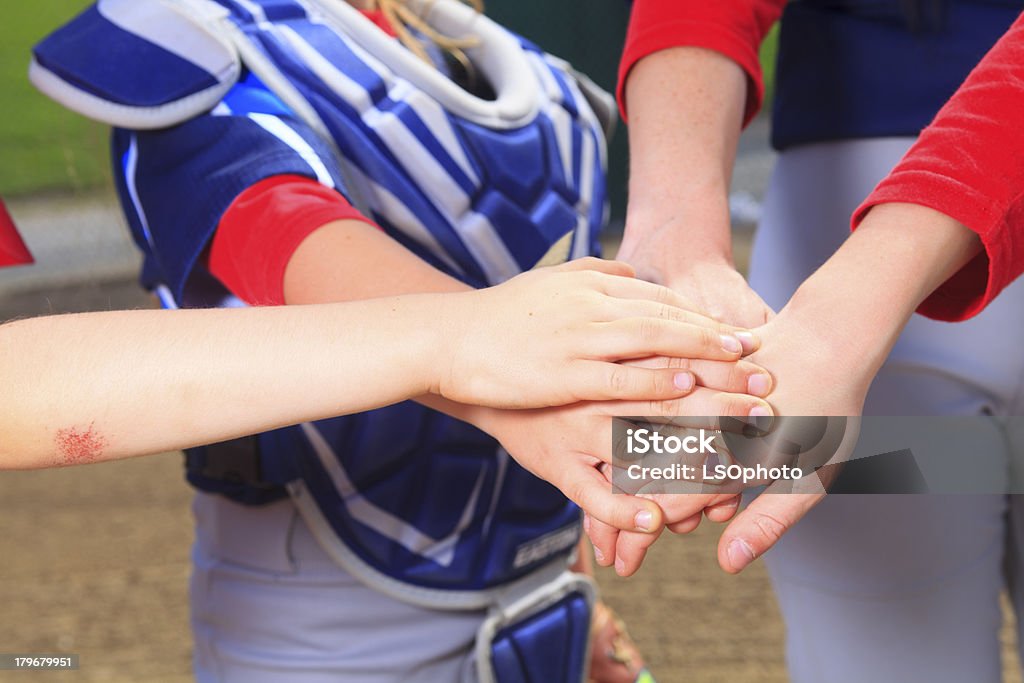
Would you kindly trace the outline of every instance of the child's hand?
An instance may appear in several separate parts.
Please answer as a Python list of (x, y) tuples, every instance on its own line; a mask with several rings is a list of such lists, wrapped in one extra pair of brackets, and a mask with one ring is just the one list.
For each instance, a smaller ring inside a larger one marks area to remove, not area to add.
[[(819, 329), (829, 324), (816, 321), (810, 325), (788, 308), (758, 331), (765, 346), (749, 359), (770, 370), (778, 383), (771, 396), (771, 401), (778, 413), (802, 416), (821, 415), (854, 416), (860, 414), (866, 392), (877, 369), (876, 363), (835, 351), (827, 335)], [(721, 522), (733, 519), (720, 538), (718, 553), (719, 565), (728, 573), (737, 573), (770, 548), (824, 497), (825, 493), (817, 477), (809, 476), (793, 492), (779, 493), (780, 489), (791, 492), (793, 483), (773, 482), (743, 510), (739, 512), (738, 499), (733, 493), (710, 494), (655, 494), (648, 499), (658, 505), (666, 527), (676, 533), (689, 533), (701, 522), (701, 510), (711, 520)], [(657, 539), (657, 534), (637, 533), (604, 523), (595, 517), (584, 525), (595, 546), (599, 564), (614, 564), (619, 575), (628, 576), (638, 570), (648, 549)], [(873, 346), (864, 334), (860, 339), (864, 348)], [(610, 469), (603, 465), (602, 471), (609, 480)]]
[(622, 263), (586, 258), (556, 267), (527, 272), (499, 286), (450, 297), (444, 310), (453, 325), (444, 328), (449, 336), (437, 366), (431, 392), (457, 402), (503, 408), (529, 408), (562, 405), (585, 400), (632, 399), (655, 400), (679, 398), (693, 391), (696, 381), (690, 368), (626, 366), (616, 362), (662, 355), (688, 359), (734, 362), (759, 346), (753, 334), (717, 322), (692, 310), (684, 299), (667, 288), (634, 279), (632, 268)]
[[(519, 464), (537, 476), (551, 483), (582, 508), (594, 521), (601, 520), (611, 528), (627, 530), (628, 544), (642, 545), (643, 550), (656, 539), (665, 524), (675, 522), (680, 510), (670, 506), (660, 506), (659, 501), (615, 492), (605, 477), (605, 466), (613, 460), (613, 416), (643, 414), (654, 418), (681, 415), (762, 415), (770, 412), (770, 406), (764, 400), (744, 393), (750, 374), (763, 371), (752, 364), (741, 360), (736, 373), (718, 378), (724, 383), (714, 389), (699, 387), (685, 397), (662, 401), (613, 401), (583, 402), (563, 407), (513, 411), (482, 409), (483, 418), (476, 421), (476, 425), (496, 437)], [(609, 564), (615, 556), (616, 535), (610, 535), (600, 547), (607, 549), (607, 559), (601, 564)], [(707, 505), (722, 501), (703, 498), (695, 508), (697, 515)], [(644, 537), (650, 543), (638, 544), (632, 539), (634, 535)], [(643, 557), (635, 557), (637, 566)]]

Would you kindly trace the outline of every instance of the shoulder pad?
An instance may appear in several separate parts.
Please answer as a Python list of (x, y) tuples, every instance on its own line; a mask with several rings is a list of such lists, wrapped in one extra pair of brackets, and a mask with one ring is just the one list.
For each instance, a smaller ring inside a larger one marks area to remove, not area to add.
[(35, 46), (28, 78), (40, 91), (69, 109), (107, 124), (132, 129), (151, 129), (176, 125), (214, 107), (238, 79), (241, 59), (227, 37), (218, 30), (218, 5), (192, 0), (101, 0)]

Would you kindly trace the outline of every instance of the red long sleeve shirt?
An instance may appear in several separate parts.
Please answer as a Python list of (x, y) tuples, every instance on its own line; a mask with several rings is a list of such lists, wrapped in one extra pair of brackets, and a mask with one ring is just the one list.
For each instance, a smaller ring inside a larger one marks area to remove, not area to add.
[[(1017, 121), (1024, 109), (1024, 17), (1020, 18), (977, 67), (896, 168), (885, 178), (853, 215), (854, 230), (872, 205), (899, 201), (931, 207), (955, 219), (979, 235), (985, 251), (933, 293), (918, 310), (931, 318), (953, 321), (963, 320), (980, 312), (1006, 286), (1024, 272), (1024, 163), (1024, 128)], [(631, 68), (646, 55), (674, 46), (693, 46), (716, 50), (737, 62), (747, 72), (752, 84), (747, 110), (748, 121), (759, 108), (763, 92), (757, 49), (768, 29), (780, 14), (786, 0), (636, 0), (621, 66), (618, 93), (620, 105), (625, 116), (624, 85)]]
[(33, 260), (31, 255), (21, 238), (1, 199), (0, 201), (0, 267), (31, 264)]

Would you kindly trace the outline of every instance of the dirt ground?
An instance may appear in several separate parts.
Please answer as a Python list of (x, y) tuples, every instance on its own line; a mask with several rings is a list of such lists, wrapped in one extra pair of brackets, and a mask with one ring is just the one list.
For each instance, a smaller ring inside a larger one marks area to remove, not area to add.
[[(183, 683), (191, 680), (186, 594), (191, 537), (190, 492), (183, 480), (180, 453), (56, 471), (0, 473), (0, 653), (80, 653), (82, 669), (72, 672), (0, 672), (0, 683), (46, 682), (107, 683)], [(659, 541), (639, 575), (626, 581), (605, 570), (597, 576), (605, 597), (626, 620), (661, 683), (785, 682), (782, 626), (765, 571), (756, 563), (740, 577), (729, 577), (718, 569), (713, 556), (718, 530), (706, 524), (689, 537)], [(0, 299), (0, 320), (38, 313), (147, 306), (148, 302), (131, 282), (103, 282), (68, 290)], [(1019, 683), (1009, 621), (1003, 635), (1011, 675), (1006, 683)]]
[[(81, 654), (81, 669), (75, 673), (0, 672), (0, 681), (155, 682), (190, 681), (190, 645), (186, 605), (189, 544), (191, 540), (188, 487), (182, 482), (180, 454), (169, 454), (152, 458), (50, 472), (7, 472), (0, 476), (0, 536), (3, 540), (0, 592), (0, 652), (72, 652)], [(686, 539), (671, 539), (658, 545), (639, 576), (625, 581), (605, 571), (599, 575), (606, 596), (626, 619), (662, 681), (784, 681), (779, 618), (763, 570), (759, 566), (737, 580), (723, 575), (713, 563), (715, 535), (709, 529)], [(685, 628), (679, 627), (678, 614), (691, 615)]]
[[(0, 652), (80, 653), (81, 670), (68, 672), (0, 672), (0, 682), (9, 683), (184, 683), (190, 680), (190, 638), (187, 620), (186, 597), (191, 526), (188, 488), (182, 480), (180, 453), (150, 458), (48, 472), (6, 472), (0, 475), (0, 543)], [(714, 564), (715, 528), (703, 527), (690, 537), (665, 539), (656, 545), (640, 574), (625, 581), (604, 570), (598, 577), (605, 596), (627, 621), (661, 683), (785, 682), (782, 626), (763, 566), (754, 565), (740, 577), (728, 577)]]

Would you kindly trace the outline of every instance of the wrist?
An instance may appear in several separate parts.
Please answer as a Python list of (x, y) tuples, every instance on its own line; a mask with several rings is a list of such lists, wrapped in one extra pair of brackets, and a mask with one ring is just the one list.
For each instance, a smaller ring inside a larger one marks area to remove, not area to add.
[[(446, 395), (454, 395), (452, 384), (456, 369), (466, 362), (463, 345), (469, 336), (474, 298), (479, 296), (479, 290), (468, 290), (463, 292), (427, 295), (431, 300), (420, 308), (421, 315), (419, 327), (425, 332), (421, 337), (427, 341), (416, 350), (421, 359), (420, 364), (425, 374), (427, 384), (425, 392), (446, 400)], [(469, 421), (466, 417), (459, 416), (462, 420)]]
[(616, 258), (631, 264), (637, 269), (638, 277), (669, 286), (672, 280), (705, 266), (734, 268), (732, 249), (732, 239), (727, 209), (720, 211), (701, 211), (690, 209), (671, 215), (656, 216), (635, 211), (628, 214), (625, 233)]
[(974, 256), (980, 248), (976, 236), (953, 219), (928, 208), (906, 204), (888, 204), (874, 207), (859, 227), (834, 255), (798, 289), (785, 311), (816, 332), (828, 348), (879, 367), (902, 330), (920, 304), (930, 293)]
[(801, 285), (778, 316), (802, 328), (825, 357), (832, 360), (845, 359), (850, 368), (862, 369), (872, 376), (881, 366), (918, 304), (913, 284), (905, 279), (897, 281), (897, 273), (888, 273), (878, 259), (863, 260), (850, 249), (844, 254), (842, 249)]

